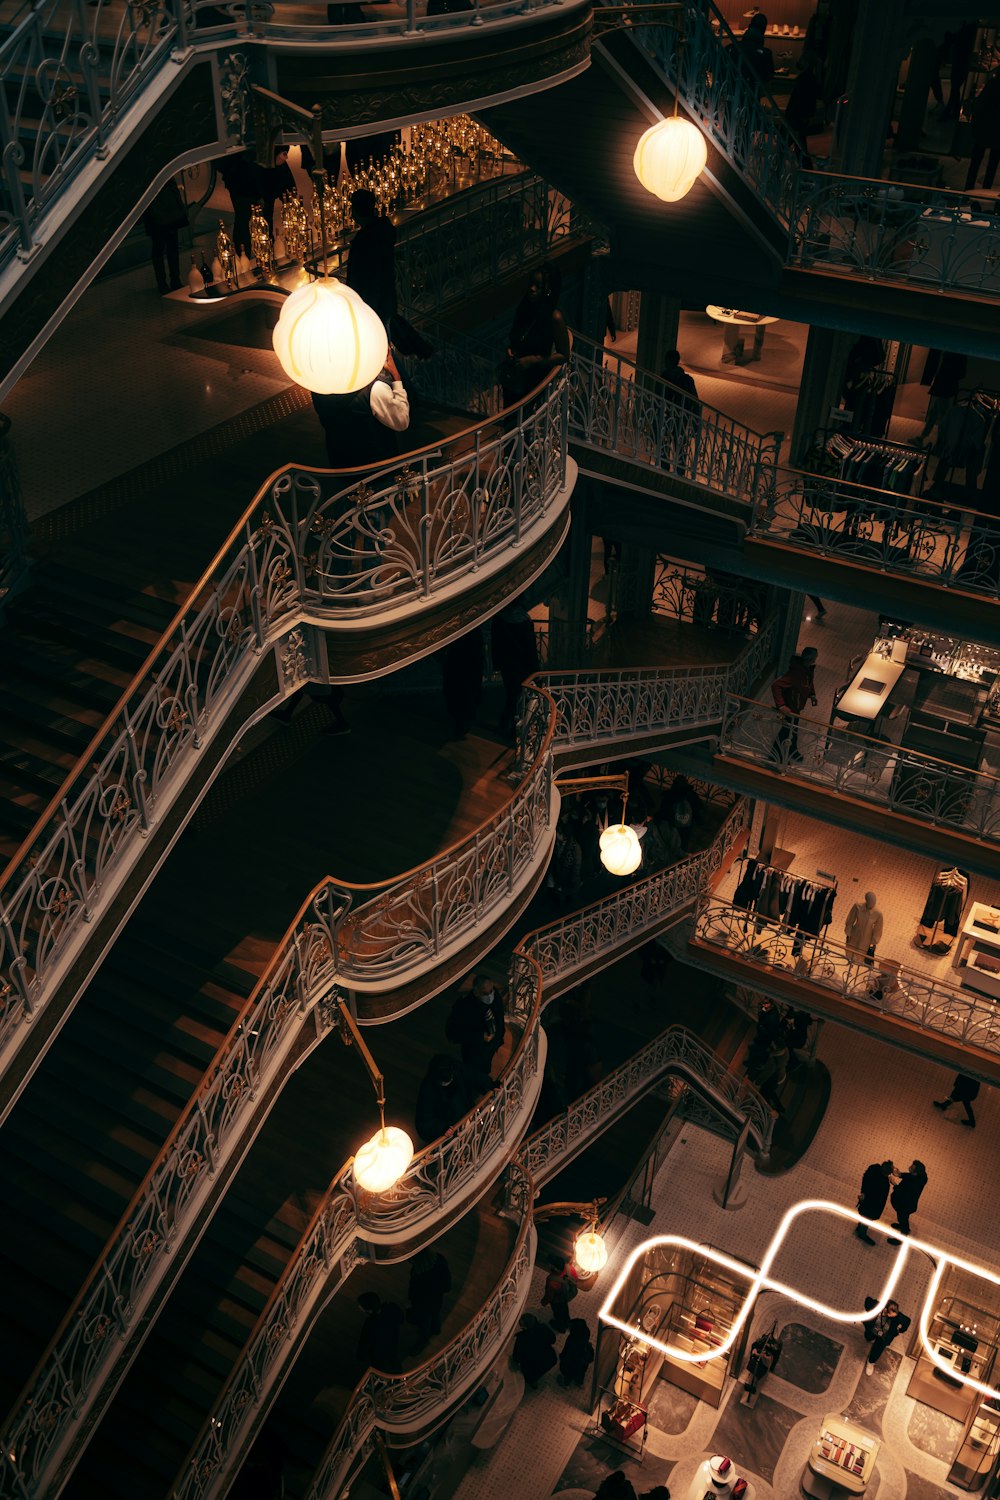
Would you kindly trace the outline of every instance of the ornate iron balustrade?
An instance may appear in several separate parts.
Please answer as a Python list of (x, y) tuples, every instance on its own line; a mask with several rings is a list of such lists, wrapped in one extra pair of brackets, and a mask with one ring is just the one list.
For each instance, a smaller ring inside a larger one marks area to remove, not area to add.
[(765, 1153), (769, 1149), (775, 1114), (751, 1082), (741, 1075), (728, 1071), (726, 1064), (683, 1027), (672, 1025), (574, 1102), (566, 1110), (526, 1139), (518, 1156), (539, 1186), (560, 1169), (599, 1130), (606, 1127), (659, 1079), (668, 1075), (691, 1082), (718, 1112), (730, 1119), (748, 1120), (757, 1150)]
[[(768, 619), (733, 663), (723, 667), (686, 667), (655, 669), (587, 669), (541, 672), (532, 680), (555, 700), (557, 715), (553, 746), (557, 758), (575, 748), (620, 740), (710, 726), (722, 721), (727, 694), (744, 692), (768, 666), (774, 647), (776, 620)], [(538, 723), (525, 724), (532, 734), (524, 735), (519, 722), (515, 771), (521, 777), (534, 758), (533, 744), (538, 732)]]
[(762, 623), (764, 589), (753, 592), (751, 587), (723, 582), (719, 576), (704, 572), (694, 573), (680, 567), (669, 557), (658, 555), (656, 559), (652, 592), (652, 612), (702, 627), (737, 634), (755, 634)]
[(773, 486), (754, 501), (748, 527), (748, 534), (836, 560), (859, 563), (901, 576), (920, 579), (994, 599), (1000, 596), (1000, 519), (982, 512), (946, 506), (932, 500), (875, 489), (830, 477), (784, 470), (777, 473)]
[[(285, 662), (288, 681), (308, 680), (309, 668), (295, 626), (302, 616), (350, 629), (403, 609), (416, 616), (427, 599), (458, 592), (464, 582), (542, 532), (565, 497), (567, 400), (565, 382), (556, 377), (544, 393), (508, 416), (509, 432), (483, 424), (377, 472), (355, 471), (359, 478), (287, 467), (264, 487), (198, 584), (7, 870), (0, 886), (0, 1057), (18, 1047), (30, 1020), (48, 1002), (50, 985), (136, 857), (141, 840), (179, 793), (194, 758), (251, 678), (264, 648), (289, 631)], [(512, 805), (513, 826), (491, 834), (491, 857), (509, 864), (477, 878), (484, 900), (525, 854), (526, 831), (520, 822), (544, 806), (544, 775), (541, 771), (529, 794)], [(362, 918), (383, 956), (392, 945), (380, 930), (378, 911), (389, 912), (391, 891)], [(446, 924), (437, 919), (437, 940), (444, 940)], [(452, 901), (448, 923), (460, 919)]]
[[(249, 39), (301, 42), (322, 50), (341, 51), (377, 40), (383, 45), (411, 43), (416, 34), (445, 41), (467, 27), (523, 25), (527, 8), (530, 17), (558, 5), (562, 0), (530, 0), (475, 0), (468, 11), (418, 17), (415, 0), (407, 0), (405, 16), (358, 25), (330, 27), (321, 8), (314, 25), (281, 23), (280, 1), (254, 0), (231, 8), (232, 20), (219, 23), (225, 9), (210, 0), (145, 0), (122, 7), (109, 0), (39, 0), (14, 18), (0, 44), (0, 268), (16, 254), (30, 257), (42, 218), (63, 189), (87, 162), (106, 154), (109, 135), (124, 110), (167, 62), (182, 67), (187, 58)], [(244, 79), (237, 76), (247, 59), (238, 57), (234, 74), (223, 86), (223, 107), (235, 139), (245, 137), (249, 108)]]
[(0, 610), (27, 581), (29, 528), (25, 511), (14, 450), (9, 440), (11, 421), (0, 412)]
[(777, 106), (768, 94), (766, 107), (761, 101), (760, 81), (742, 64), (739, 53), (727, 50), (736, 39), (713, 0), (685, 0), (683, 11), (683, 46), (678, 31), (666, 26), (640, 22), (630, 31), (638, 45), (659, 68), (689, 113), (754, 190), (757, 197), (783, 227), (791, 223), (800, 161), (798, 146)]
[(776, 745), (781, 718), (774, 706), (733, 696), (727, 702), (720, 738), (720, 751), (870, 802), (929, 823), (992, 841), (1000, 840), (1000, 778), (982, 771), (963, 768), (885, 740), (815, 722), (803, 715), (798, 720), (798, 760), (790, 758), (791, 742), (787, 735)]
[[(14, 1407), (15, 1414), (0, 1434), (0, 1497), (22, 1497), (47, 1493), (74, 1438), (79, 1441), (82, 1418), (94, 1419), (95, 1403), (108, 1400), (107, 1380), (144, 1315), (162, 1275), (193, 1218), (202, 1210), (215, 1180), (244, 1133), (260, 1099), (279, 1076), (306, 1023), (335, 982), (337, 933), (348, 903), (328, 880), (311, 892), (205, 1074), (204, 1080), (175, 1126)], [(321, 1033), (330, 1024), (324, 1015), (314, 1015)]]
[(990, 997), (902, 965), (882, 953), (870, 964), (841, 944), (821, 937), (811, 937), (747, 912), (722, 899), (711, 896), (704, 901), (693, 931), (699, 942), (719, 948), (754, 964), (793, 973), (810, 983), (833, 992), (877, 1014), (897, 1017), (923, 1030), (990, 1052), (1000, 1052), (1000, 1012)]
[(364, 1238), (373, 1234), (404, 1237), (431, 1215), (440, 1212), (448, 1202), (453, 1203), (474, 1180), (481, 1177), (510, 1144), (519, 1140), (537, 1100), (540, 1069), (541, 972), (535, 958), (515, 949), (508, 971), (508, 1017), (521, 1025), (521, 1035), (496, 1088), (473, 1111), (438, 1140), (417, 1153), (400, 1182), (388, 1192), (377, 1196), (363, 1193), (353, 1183), (357, 1224)]
[(761, 434), (730, 417), (696, 401), (629, 359), (582, 335), (574, 334), (570, 365), (570, 438), (635, 460), (679, 479), (748, 502), (769, 492), (783, 434)]
[(598, 956), (606, 955), (638, 934), (661, 929), (666, 919), (682, 915), (707, 889), (710, 877), (719, 869), (727, 853), (741, 840), (749, 826), (749, 803), (740, 797), (731, 807), (709, 847), (639, 880), (607, 897), (533, 931), (520, 945), (539, 965), (546, 988), (574, 974)]
[(486, 1365), (496, 1357), (515, 1327), (527, 1297), (533, 1267), (532, 1180), (519, 1164), (512, 1163), (507, 1172), (504, 1212), (521, 1220), (511, 1256), (499, 1284), (469, 1325), (441, 1351), (415, 1370), (393, 1377), (371, 1370), (355, 1391), (308, 1490), (306, 1500), (333, 1500), (366, 1436), (375, 1426), (402, 1434), (413, 1431), (467, 1391)]
[(819, 172), (801, 172), (797, 185), (786, 262), (790, 266), (860, 277), (873, 281), (916, 285), (931, 291), (972, 293), (979, 298), (1000, 296), (1000, 222), (976, 203), (974, 195), (863, 178), (841, 177)]
[[(401, 302), (409, 317), (438, 316), (445, 307), (526, 268), (545, 257), (557, 243), (591, 234), (590, 221), (536, 175), (525, 172), (462, 193), (455, 201), (447, 201), (409, 221), (399, 235), (396, 260), (399, 285), (405, 289)], [(497, 355), (493, 357), (492, 382), (496, 384)]]
[[(551, 745), (555, 714), (549, 695), (529, 687), (525, 695), (525, 710), (535, 752), (513, 798), (488, 822), (450, 850), (396, 882), (390, 890), (354, 910), (340, 931), (337, 975), (354, 986), (383, 987), (390, 978), (410, 976), (484, 922), (512, 896), (536, 864), (543, 849), (553, 838)], [(344, 882), (344, 890), (359, 891), (367, 888)]]

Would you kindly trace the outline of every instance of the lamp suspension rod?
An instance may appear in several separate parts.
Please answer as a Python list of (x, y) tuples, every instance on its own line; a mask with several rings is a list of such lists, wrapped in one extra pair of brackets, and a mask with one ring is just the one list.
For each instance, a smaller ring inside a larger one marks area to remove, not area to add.
[(352, 1014), (344, 1001), (338, 997), (336, 1001), (342, 1025), (350, 1036), (344, 1038), (346, 1044), (356, 1046), (372, 1082), (376, 1095), (383, 1133), (385, 1128), (384, 1115), (385, 1098), (384, 1077), (377, 1065), (362, 1035)]

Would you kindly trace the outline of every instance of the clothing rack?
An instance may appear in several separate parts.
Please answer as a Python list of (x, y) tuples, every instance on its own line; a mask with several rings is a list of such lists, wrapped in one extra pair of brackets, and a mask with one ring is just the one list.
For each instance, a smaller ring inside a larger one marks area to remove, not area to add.
[(792, 874), (786, 870), (780, 870), (753, 856), (743, 856), (739, 862), (741, 871), (733, 898), (733, 904), (747, 912), (745, 926), (749, 924), (749, 912), (756, 913), (756, 931), (760, 931), (765, 920), (787, 927), (794, 932), (793, 955), (801, 951), (804, 935), (816, 937), (830, 924), (838, 883)]
[(887, 439), (851, 436), (835, 432), (826, 438), (825, 452), (839, 462), (839, 477), (846, 481), (872, 488), (907, 494), (913, 493), (918, 478), (926, 464), (926, 452)]

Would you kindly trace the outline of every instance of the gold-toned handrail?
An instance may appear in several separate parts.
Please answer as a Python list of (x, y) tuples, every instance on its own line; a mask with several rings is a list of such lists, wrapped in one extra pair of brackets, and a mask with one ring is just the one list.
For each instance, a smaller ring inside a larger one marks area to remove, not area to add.
[[(211, 584), (215, 572), (251, 521), (254, 512), (281, 475), (301, 469), (300, 465), (284, 464), (267, 478), (195, 583), (115, 704), (66, 775), (62, 783), (16, 851), (0, 872), (0, 892), (16, 877), (20, 866), (29, 856), (43, 829), (51, 820), (67, 796), (72, 785), (90, 765), (105, 738), (113, 731), (116, 721), (151, 672), (154, 664), (194, 604), (200, 592)], [(426, 455), (444, 451), (467, 439), (472, 434), (495, 425), (500, 418), (493, 416), (478, 421), (438, 442), (433, 442), (400, 456), (392, 465), (377, 463), (340, 470), (309, 468), (310, 473), (340, 473), (357, 477), (373, 471), (400, 467)], [(540, 391), (561, 377), (562, 368), (549, 373), (529, 395), (505, 410), (505, 417), (536, 400)], [(344, 488), (352, 488), (353, 480)]]

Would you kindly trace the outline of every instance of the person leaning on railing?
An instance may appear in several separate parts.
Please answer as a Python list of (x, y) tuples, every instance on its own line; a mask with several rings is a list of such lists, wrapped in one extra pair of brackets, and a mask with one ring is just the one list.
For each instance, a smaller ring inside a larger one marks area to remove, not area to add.
[(569, 329), (557, 305), (561, 289), (561, 274), (557, 266), (543, 265), (532, 273), (527, 289), (516, 310), (509, 334), (507, 353), (499, 368), (504, 407), (513, 405), (535, 390), (552, 370), (568, 361), (570, 353)]

